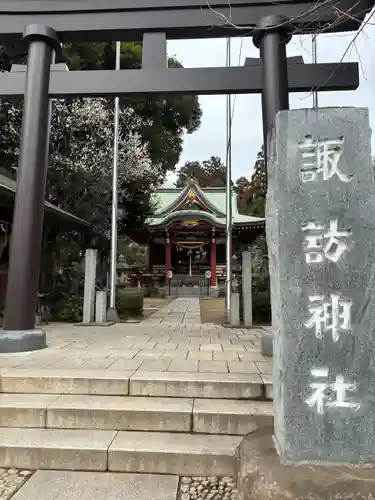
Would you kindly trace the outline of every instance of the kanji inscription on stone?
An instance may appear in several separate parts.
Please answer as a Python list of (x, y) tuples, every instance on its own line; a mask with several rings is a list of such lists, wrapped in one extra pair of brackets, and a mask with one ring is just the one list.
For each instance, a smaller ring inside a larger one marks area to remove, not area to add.
[(334, 262), (338, 262), (341, 257), (348, 249), (348, 238), (351, 234), (351, 230), (339, 229), (338, 226), (338, 219), (329, 221), (328, 229), (322, 224), (311, 222), (307, 223), (302, 229), (305, 233), (305, 238), (304, 242), (305, 250), (305, 258), (307, 263), (316, 263), (323, 262), (325, 258)]
[(360, 409), (360, 403), (347, 399), (347, 392), (356, 390), (356, 384), (352, 383), (347, 383), (342, 375), (336, 375), (334, 382), (329, 383), (328, 379), (329, 375), (329, 368), (316, 368), (311, 370), (311, 374), (315, 381), (310, 383), (309, 386), (312, 392), (306, 400), (307, 405), (311, 407), (315, 407), (318, 413), (323, 414), (327, 408), (348, 408), (356, 410)]
[(330, 138), (315, 140), (308, 133), (303, 140), (299, 142), (299, 146), (302, 156), (301, 168), (302, 182), (313, 182), (317, 180), (320, 175), (323, 180), (328, 180), (336, 175), (341, 182), (350, 182), (351, 177), (340, 170), (339, 162), (343, 152), (344, 140), (343, 136), (336, 138)]
[(309, 298), (309, 312), (310, 316), (305, 325), (307, 329), (313, 329), (317, 339), (322, 339), (327, 332), (331, 333), (333, 342), (338, 341), (342, 332), (348, 333), (351, 329), (351, 309), (352, 305), (351, 301), (343, 297), (338, 294), (332, 293), (327, 301), (323, 295), (311, 296)]

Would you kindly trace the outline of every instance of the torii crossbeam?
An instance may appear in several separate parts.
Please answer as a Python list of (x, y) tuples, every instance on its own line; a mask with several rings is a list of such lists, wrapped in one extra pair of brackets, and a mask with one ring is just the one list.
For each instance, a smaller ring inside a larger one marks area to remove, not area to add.
[[(263, 88), (261, 64), (259, 59), (259, 64), (250, 66), (226, 68), (194, 68), (154, 69), (127, 70), (115, 71), (93, 71), (51, 72), (49, 96), (53, 98), (62, 98), (80, 96), (94, 97), (99, 96), (158, 95), (189, 95), (250, 94), (261, 93)], [(288, 64), (289, 92), (308, 92), (317, 88), (321, 91), (354, 90), (359, 86), (358, 63), (339, 64), (335, 63), (325, 63), (323, 64)], [(12, 98), (20, 98), (25, 94), (26, 74), (19, 72), (12, 73), (0, 73), (0, 95)]]

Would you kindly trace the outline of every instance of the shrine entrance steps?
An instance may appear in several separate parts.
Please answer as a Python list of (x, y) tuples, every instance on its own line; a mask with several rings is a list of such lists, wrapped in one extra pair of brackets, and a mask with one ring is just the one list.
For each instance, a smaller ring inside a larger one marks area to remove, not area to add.
[(198, 275), (189, 276), (187, 275), (175, 275), (171, 280), (170, 285), (166, 286), (165, 289), (168, 296), (175, 297), (183, 297), (192, 298), (207, 297), (211, 295), (210, 282), (204, 276)]
[(262, 330), (233, 331), (212, 325), (158, 324), (157, 320), (135, 325), (117, 325), (106, 328), (53, 325), (49, 327), (49, 348), (35, 353), (8, 355), (0, 355), (0, 468), (128, 472), (193, 476), (236, 476), (236, 451), (243, 435), (272, 422), (272, 387), (269, 374), (269, 364), (260, 354), (258, 348)]

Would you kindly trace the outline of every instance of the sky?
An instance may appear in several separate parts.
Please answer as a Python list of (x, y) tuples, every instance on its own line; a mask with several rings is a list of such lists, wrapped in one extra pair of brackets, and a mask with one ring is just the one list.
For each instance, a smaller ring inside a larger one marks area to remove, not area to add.
[[(370, 120), (373, 130), (375, 126), (375, 13), (358, 36), (354, 33), (317, 35), (318, 62), (337, 62), (344, 61), (359, 62), (360, 84), (357, 90), (341, 92), (320, 92), (318, 96), (318, 107), (333, 106), (347, 106), (368, 107), (370, 112)], [(232, 176), (234, 180), (242, 176), (251, 177), (257, 153), (262, 145), (262, 130), (261, 99), (260, 95), (233, 95), (234, 117), (232, 128)], [(226, 152), (226, 96), (201, 96), (200, 101), (203, 113), (201, 128), (193, 134), (185, 136), (183, 153), (179, 165), (183, 165), (187, 161), (202, 161), (212, 156), (220, 156), (224, 161)], [(168, 41), (168, 54), (176, 57), (186, 67), (212, 67), (225, 66), (226, 54), (226, 39), (210, 39), (208, 40)], [(252, 38), (232, 38), (232, 65), (243, 65), (246, 57), (259, 57), (259, 50), (253, 45)], [(287, 57), (302, 55), (305, 63), (312, 63), (312, 43), (311, 36), (295, 36), (287, 46)], [(290, 97), (290, 109), (312, 108), (312, 94), (300, 94), (292, 93)], [(176, 178), (176, 174), (170, 174), (166, 186), (172, 186)], [(375, 133), (372, 137), (372, 150), (375, 154)]]

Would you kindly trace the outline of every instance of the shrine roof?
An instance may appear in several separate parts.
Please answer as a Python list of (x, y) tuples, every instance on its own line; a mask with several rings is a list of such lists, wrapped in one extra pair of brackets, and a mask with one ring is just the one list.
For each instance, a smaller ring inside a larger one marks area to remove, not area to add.
[[(187, 185), (183, 188), (164, 188), (156, 190), (152, 197), (152, 202), (155, 207), (154, 216), (147, 220), (148, 226), (161, 226), (178, 218), (197, 216), (197, 212), (199, 212), (200, 217), (209, 221), (218, 226), (225, 226), (226, 210), (226, 187), (215, 187), (201, 188), (195, 180), (191, 179)], [(263, 225), (266, 220), (263, 218), (255, 217), (244, 215), (239, 213), (237, 205), (237, 195), (233, 190), (232, 195), (232, 212), (234, 225), (242, 226)], [(197, 211), (184, 207), (189, 199), (193, 201), (202, 208)]]
[[(62, 221), (63, 220), (78, 228), (88, 228), (92, 231), (92, 224), (70, 213), (47, 201), (45, 201), (45, 209), (46, 215), (53, 219)], [(0, 173), (0, 187), (1, 201), (0, 206), (8, 206), (13, 209), (15, 193), (16, 193), (17, 183), (14, 179)]]

